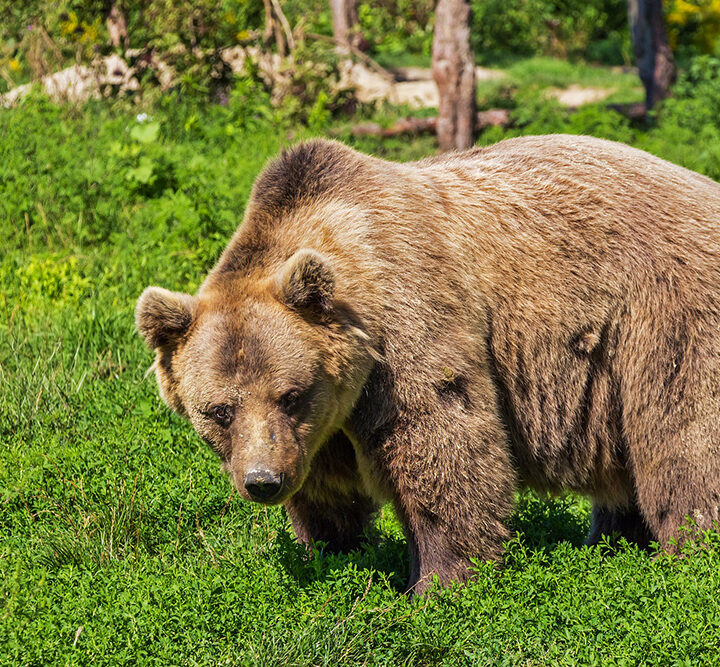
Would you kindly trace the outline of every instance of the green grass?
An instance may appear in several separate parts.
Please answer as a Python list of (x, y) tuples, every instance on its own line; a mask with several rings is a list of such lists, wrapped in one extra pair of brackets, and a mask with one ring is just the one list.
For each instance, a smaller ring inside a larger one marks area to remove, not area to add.
[[(284, 510), (260, 508), (240, 501), (219, 469), (219, 462), (188, 425), (161, 405), (153, 378), (143, 379), (151, 358), (133, 328), (135, 298), (147, 284), (194, 291), (241, 219), (252, 181), (268, 158), (307, 129), (286, 127), (249, 96), (224, 108), (198, 109), (174, 99), (147, 111), (153, 118), (139, 124), (135, 109), (91, 103), (83, 109), (60, 109), (35, 98), (16, 110), (0, 110), (0, 285), (0, 662), (4, 664), (204, 664), (277, 665), (716, 664), (720, 648), (720, 538), (714, 533), (680, 560), (622, 549), (580, 547), (589, 523), (588, 501), (571, 496), (549, 499), (521, 493), (503, 568), (479, 563), (475, 582), (416, 600), (400, 594), (408, 570), (404, 538), (390, 509), (382, 509), (375, 534), (359, 552), (337, 557), (318, 551), (310, 557), (294, 542)], [(572, 116), (528, 93), (528, 107), (516, 107), (516, 128), (482, 134), (483, 144), (521, 132), (576, 131), (624, 139), (719, 178), (716, 126), (706, 118), (700, 128), (682, 122), (681, 109), (670, 106), (653, 128), (639, 128), (597, 105)], [(432, 138), (354, 141), (356, 147), (394, 159), (416, 158), (433, 150)]]
[(510, 79), (520, 86), (530, 85), (564, 87), (574, 84), (582, 86), (607, 87), (614, 87), (632, 90), (641, 86), (637, 74), (617, 68), (605, 67), (547, 57), (534, 57), (525, 59), (519, 59), (504, 68)]
[(611, 91), (602, 104), (640, 102), (644, 100), (644, 92), (638, 76), (632, 72), (626, 72), (618, 68), (603, 67), (544, 57), (536, 57), (525, 59), (518, 59), (510, 63), (503, 70), (506, 75), (502, 78), (477, 81), (477, 100), (479, 109), (496, 107), (513, 108), (526, 105), (529, 100), (545, 99), (551, 91), (565, 89), (571, 86), (606, 89)]
[(518, 61), (507, 68), (508, 78), (518, 89), (566, 88), (572, 85), (583, 87), (612, 89), (615, 91), (608, 101), (634, 102), (644, 100), (644, 91), (637, 75), (632, 72), (625, 72), (617, 68), (594, 66), (582, 63), (574, 63), (564, 60), (542, 57), (537, 57)]
[(410, 67), (431, 68), (432, 60), (430, 55), (419, 53), (413, 53), (405, 51), (405, 52), (395, 54), (381, 53), (374, 54), (374, 58), (381, 66), (390, 68), (397, 67)]

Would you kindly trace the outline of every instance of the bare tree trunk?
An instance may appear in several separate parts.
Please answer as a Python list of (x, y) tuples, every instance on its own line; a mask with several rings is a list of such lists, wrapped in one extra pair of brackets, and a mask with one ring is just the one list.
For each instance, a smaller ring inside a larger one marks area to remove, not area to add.
[(646, 108), (650, 109), (654, 104), (667, 96), (675, 77), (675, 64), (666, 33), (661, 0), (629, 0), (628, 5), (631, 36), (640, 77), (646, 90)]
[(441, 150), (466, 149), (474, 144), (475, 112), (475, 70), (473, 54), (470, 45), (470, 8), (466, 0), (438, 0), (434, 35), (432, 71), (440, 96), (437, 130), (438, 140)]
[(113, 2), (106, 19), (106, 24), (110, 39), (111, 45), (116, 48), (122, 45), (126, 50), (128, 47), (128, 36), (126, 20), (122, 11), (117, 2)]
[(337, 52), (345, 56), (351, 52), (351, 47), (359, 47), (361, 40), (360, 36), (355, 30), (359, 20), (358, 15), (358, 0), (330, 0), (330, 6), (332, 15), (333, 33), (337, 46)]

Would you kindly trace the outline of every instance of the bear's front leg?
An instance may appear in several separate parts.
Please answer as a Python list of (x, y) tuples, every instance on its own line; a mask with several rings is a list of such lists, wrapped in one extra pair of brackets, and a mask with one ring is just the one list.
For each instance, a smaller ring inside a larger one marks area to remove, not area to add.
[(376, 504), (362, 491), (362, 486), (352, 445), (343, 433), (336, 433), (317, 454), (304, 484), (289, 500), (285, 505), (290, 517), (298, 541), (308, 545), (320, 541), (324, 542), (330, 552), (347, 552), (359, 547), (366, 527), (377, 508)]
[(411, 566), (408, 588), (419, 594), (431, 586), (435, 575), (441, 584), (466, 580), (470, 576), (471, 559), (500, 560), (503, 543), (509, 536), (506, 524), (513, 507), (515, 481), (506, 434), (494, 409), (494, 402), (462, 396), (455, 400), (447, 399), (432, 409), (403, 417), (398, 428), (383, 448), (387, 469), (394, 489), (396, 510), (404, 526), (409, 545)]
[[(462, 547), (442, 522), (436, 521), (429, 516), (403, 516), (401, 508), (396, 508), (404, 524), (409, 553), (409, 574), (405, 591), (421, 595), (432, 586), (435, 579), (443, 586), (455, 582), (463, 582), (471, 576), (472, 561), (469, 549)], [(485, 551), (485, 558), (499, 558), (500, 548), (493, 550), (494, 556)]]

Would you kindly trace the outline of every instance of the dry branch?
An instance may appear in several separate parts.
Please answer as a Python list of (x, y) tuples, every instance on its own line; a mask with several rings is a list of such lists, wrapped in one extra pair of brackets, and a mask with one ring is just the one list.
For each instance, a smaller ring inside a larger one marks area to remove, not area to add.
[(638, 103), (622, 104), (618, 103), (616, 104), (608, 104), (607, 108), (615, 111), (623, 115), (632, 120), (641, 120), (646, 118), (647, 112), (647, 108), (645, 103)]
[(284, 32), (288, 47), (291, 53), (295, 50), (295, 42), (290, 25), (278, 1), (279, 0), (271, 0), (275, 14), (280, 23)]

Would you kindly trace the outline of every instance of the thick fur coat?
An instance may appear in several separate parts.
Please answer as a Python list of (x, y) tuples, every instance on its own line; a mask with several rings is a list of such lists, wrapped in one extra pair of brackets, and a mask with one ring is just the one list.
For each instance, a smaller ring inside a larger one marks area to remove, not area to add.
[(586, 137), (558, 135), (512, 139), (490, 147), (401, 165), (362, 155), (336, 142), (311, 141), (282, 154), (258, 177), (242, 224), (195, 297), (148, 287), (137, 304), (137, 327), (157, 353), (156, 374), (164, 401), (188, 418), (217, 452), (246, 499), (285, 504), (300, 541), (322, 540), (338, 550), (355, 546), (378, 503), (391, 500), (404, 526), (411, 555), (410, 587), (422, 592), (436, 574), (442, 583), (468, 577), (470, 558), (499, 559), (516, 488), (526, 486), (549, 491), (571, 489), (593, 498), (594, 518), (589, 543), (614, 533), (645, 544), (653, 538), (668, 544), (688, 515), (705, 529), (720, 517), (720, 184), (625, 145)]

